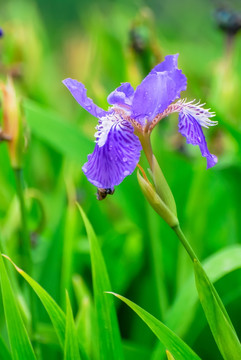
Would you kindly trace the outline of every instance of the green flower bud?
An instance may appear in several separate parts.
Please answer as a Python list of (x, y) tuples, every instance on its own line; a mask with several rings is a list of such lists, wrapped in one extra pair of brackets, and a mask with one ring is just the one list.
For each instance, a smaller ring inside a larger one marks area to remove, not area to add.
[(168, 225), (172, 228), (176, 227), (179, 223), (177, 218), (176, 216), (168, 207), (160, 197), (153, 186), (148, 180), (144, 172), (144, 170), (142, 170), (144, 177), (141, 176), (139, 170), (137, 173), (138, 182), (145, 197), (152, 207), (164, 220)]
[(158, 194), (173, 214), (177, 215), (176, 203), (170, 188), (157, 161), (154, 155), (152, 157), (152, 173), (153, 179), (155, 186), (155, 188)]

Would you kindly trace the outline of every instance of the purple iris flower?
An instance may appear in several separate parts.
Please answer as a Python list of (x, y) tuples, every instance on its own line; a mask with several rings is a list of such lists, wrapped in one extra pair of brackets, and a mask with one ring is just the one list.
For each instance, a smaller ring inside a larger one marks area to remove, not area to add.
[(177, 66), (178, 54), (166, 56), (164, 61), (155, 67), (144, 79), (135, 91), (129, 83), (123, 83), (106, 98), (111, 107), (106, 111), (95, 105), (91, 99), (87, 97), (84, 85), (76, 80), (67, 78), (63, 82), (77, 102), (92, 115), (98, 118), (95, 146), (94, 152), (88, 156), (88, 160), (82, 168), (89, 181), (98, 188), (111, 189), (122, 182), (124, 178), (133, 172), (139, 160), (142, 147), (139, 136), (149, 136), (153, 128), (162, 118), (173, 112), (179, 112), (179, 132), (186, 137), (187, 143), (199, 146), (201, 153), (207, 160), (207, 169), (217, 164), (217, 157), (209, 153), (202, 128), (218, 124), (209, 118), (215, 115), (198, 103), (181, 101), (174, 102), (175, 100), (180, 98), (180, 92), (186, 90), (187, 81), (185, 76)]

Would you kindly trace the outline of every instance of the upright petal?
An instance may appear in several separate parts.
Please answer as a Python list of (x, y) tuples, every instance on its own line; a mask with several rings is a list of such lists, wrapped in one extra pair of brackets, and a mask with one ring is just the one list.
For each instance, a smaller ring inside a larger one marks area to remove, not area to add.
[(110, 94), (107, 99), (108, 103), (112, 105), (116, 105), (126, 109), (130, 109), (130, 107), (132, 104), (133, 97), (134, 93), (134, 90), (130, 83), (126, 82), (127, 83), (122, 83), (121, 86), (120, 86), (111, 93)]
[(108, 112), (102, 109), (93, 103), (93, 100), (87, 97), (86, 92), (87, 92), (85, 86), (81, 83), (76, 80), (70, 78), (66, 78), (68, 79), (63, 80), (63, 83), (68, 89), (77, 102), (86, 110), (91, 114), (96, 117), (99, 118), (105, 116)]
[(209, 152), (203, 131), (201, 126), (192, 114), (185, 112), (181, 111), (179, 114), (179, 132), (184, 136), (185, 136), (188, 144), (197, 145), (199, 146), (201, 153), (203, 157), (206, 157), (207, 161), (207, 169), (212, 167), (218, 162), (217, 157)]
[(177, 67), (177, 61), (178, 55), (168, 55), (162, 63), (156, 66), (142, 82), (137, 88), (134, 95), (132, 107), (132, 117), (142, 125), (153, 120), (156, 115), (161, 113), (175, 100), (180, 97), (181, 91), (186, 90), (187, 81), (185, 75)]
[(161, 72), (166, 71), (170, 72), (174, 71), (178, 69), (178, 65), (177, 63), (179, 54), (174, 54), (176, 55), (169, 55), (165, 56), (165, 60), (161, 63), (155, 66), (151, 71), (151, 73)]
[(124, 178), (133, 172), (139, 160), (141, 148), (140, 142), (138, 138), (134, 133), (134, 130), (131, 124), (124, 120), (113, 123), (110, 129), (103, 145), (101, 147), (97, 142), (93, 153), (88, 156), (88, 162), (83, 165), (83, 171), (91, 183), (98, 188), (111, 189), (122, 182)]

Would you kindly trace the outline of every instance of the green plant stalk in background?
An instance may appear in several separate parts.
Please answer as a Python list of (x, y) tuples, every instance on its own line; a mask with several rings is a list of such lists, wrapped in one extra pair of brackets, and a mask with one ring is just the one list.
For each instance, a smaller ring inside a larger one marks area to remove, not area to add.
[[(28, 226), (27, 219), (27, 215), (24, 196), (24, 183), (23, 172), (22, 168), (13, 168), (14, 173), (16, 182), (16, 190), (19, 201), (21, 217), (22, 233), (23, 257), (23, 261), (24, 267), (27, 273), (32, 276), (33, 269), (33, 265), (31, 251), (31, 241)], [(30, 305), (32, 317), (31, 318), (31, 329), (33, 338), (37, 328), (37, 323), (35, 307), (35, 303), (32, 291), (28, 290), (28, 294)]]
[(198, 258), (181, 229), (176, 211), (176, 207), (173, 195), (153, 154), (149, 134), (144, 133), (140, 138), (146, 157), (149, 163), (154, 186), (148, 180), (142, 169), (143, 177), (138, 173), (137, 175), (140, 187), (144, 195), (150, 204), (160, 217), (162, 217), (174, 231), (180, 241), (194, 264), (194, 268), (196, 285), (200, 301), (216, 343), (224, 359), (229, 360), (241, 358), (241, 346), (237, 335), (227, 312), (214, 286), (208, 277)]
[(20, 168), (13, 168), (16, 182), (16, 190), (19, 202), (20, 208), (21, 219), (22, 229), (21, 228), (22, 235), (23, 257), (23, 262), (26, 272), (30, 274), (30, 277), (32, 274), (32, 269), (33, 265), (32, 264), (31, 249), (30, 236), (28, 228), (26, 210), (24, 196), (24, 187), (23, 170)]

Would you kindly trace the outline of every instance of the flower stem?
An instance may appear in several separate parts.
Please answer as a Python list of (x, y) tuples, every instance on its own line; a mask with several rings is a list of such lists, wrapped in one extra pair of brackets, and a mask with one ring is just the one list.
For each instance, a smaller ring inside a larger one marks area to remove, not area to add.
[(153, 153), (150, 139), (150, 135), (147, 133), (143, 133), (145, 134), (138, 134), (138, 136), (140, 140), (142, 147), (147, 159), (150, 166), (151, 172), (153, 169)]
[(199, 260), (197, 256), (186, 238), (179, 225), (176, 226), (172, 228), (175, 232), (177, 236), (186, 250), (192, 261), (193, 263), (195, 260), (199, 262)]

